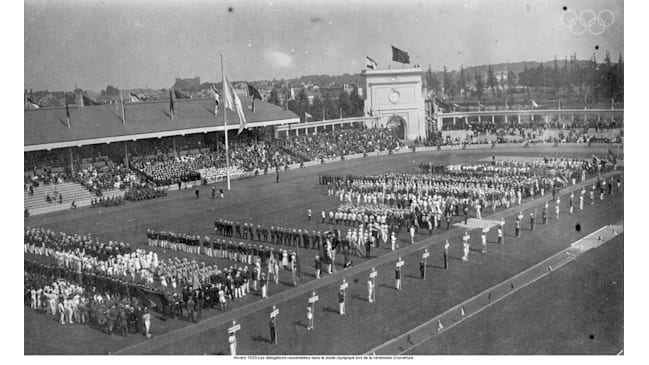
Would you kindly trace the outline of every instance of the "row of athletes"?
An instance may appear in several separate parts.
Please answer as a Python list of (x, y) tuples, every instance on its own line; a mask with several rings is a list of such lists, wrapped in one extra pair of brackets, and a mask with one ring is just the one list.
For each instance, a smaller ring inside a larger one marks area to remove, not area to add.
[(105, 261), (112, 257), (129, 254), (133, 251), (128, 243), (114, 241), (104, 242), (97, 241), (90, 235), (67, 234), (64, 232), (55, 232), (49, 229), (27, 226), (24, 230), (24, 240), (25, 250), (27, 253), (28, 246), (32, 246), (34, 251), (38, 251), (40, 255), (52, 255), (52, 251), (68, 251), (83, 250), (86, 256), (90, 255), (96, 257), (100, 260)]
[[(259, 224), (245, 223), (242, 226), (239, 222), (235, 222), (223, 219), (216, 219), (214, 223), (214, 228), (215, 234), (227, 237), (233, 237), (245, 239), (256, 240), (262, 242), (266, 242), (278, 245), (314, 249), (320, 249), (326, 241), (326, 232), (312, 230), (281, 227), (270, 226), (269, 228)], [(310, 209), (308, 215), (308, 220), (311, 220)]]
[[(272, 255), (282, 262), (290, 262), (290, 257), (298, 255), (295, 251), (279, 250), (273, 247), (241, 242), (236, 243), (230, 240), (226, 241), (218, 238), (212, 239), (206, 236), (201, 239), (200, 236), (190, 236), (197, 238), (192, 240), (193, 245), (188, 247), (186, 244), (173, 241), (169, 241), (164, 238), (171, 238), (183, 235), (170, 232), (160, 232), (149, 229), (147, 232), (147, 244), (152, 247), (157, 247), (197, 254), (202, 254), (211, 257), (226, 259), (250, 265), (258, 258), (264, 266), (268, 265)], [(288, 266), (288, 264), (282, 266)]]
[(443, 197), (452, 196), (462, 198), (476, 198), (482, 195), (490, 196), (494, 193), (509, 193), (514, 197), (519, 195), (523, 198), (532, 197), (536, 193), (551, 189), (555, 183), (551, 178), (546, 176), (518, 177), (477, 176), (461, 178), (448, 175), (422, 179), (420, 175), (400, 175), (396, 180), (391, 177), (386, 181), (380, 182), (374, 182), (370, 180), (355, 181), (350, 188), (338, 190), (334, 192), (330, 191), (330, 195), (337, 195), (341, 201), (352, 201), (354, 197), (359, 206), (362, 198), (364, 204), (377, 203), (405, 206), (407, 199), (413, 195), (422, 196), (439, 196)]

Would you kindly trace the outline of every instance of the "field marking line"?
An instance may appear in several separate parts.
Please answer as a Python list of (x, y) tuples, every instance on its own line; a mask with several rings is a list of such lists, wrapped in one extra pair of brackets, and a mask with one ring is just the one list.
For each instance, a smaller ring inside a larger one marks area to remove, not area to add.
[[(400, 340), (405, 336), (409, 337), (414, 333), (423, 329), (439, 321), (449, 314), (456, 311), (470, 302), (491, 292), (499, 287), (504, 286), (513, 281), (517, 278), (533, 270), (537, 269), (549, 261), (558, 258), (564, 253), (573, 247), (569, 247), (557, 253), (514, 276), (501, 282), (462, 302), (452, 307), (446, 311), (434, 317), (428, 321), (366, 352), (365, 354), (375, 353), (381, 349), (389, 346)], [(566, 261), (562, 261), (556, 266), (552, 266), (552, 271), (545, 270), (541, 274), (533, 279), (515, 287), (503, 295), (471, 312), (471, 313), (448, 325), (444, 329), (413, 345), (398, 354), (402, 354), (434, 337), (434, 336), (451, 328), (496, 303), (525, 287), (533, 283), (573, 261), (577, 258), (577, 255), (572, 255), (568, 254), (572, 257)], [(611, 225), (606, 225), (579, 240), (582, 240), (590, 236), (597, 234), (603, 230), (611, 227)], [(608, 242), (617, 236), (615, 235), (606, 239), (604, 243)], [(579, 252), (580, 255), (588, 250)], [(597, 247), (591, 247), (590, 249)]]

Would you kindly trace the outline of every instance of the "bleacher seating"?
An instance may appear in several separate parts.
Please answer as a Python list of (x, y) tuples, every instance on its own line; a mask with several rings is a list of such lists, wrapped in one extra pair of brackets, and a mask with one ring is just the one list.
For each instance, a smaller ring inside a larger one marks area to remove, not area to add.
[[(24, 193), (24, 208), (29, 210), (30, 214), (36, 214), (68, 209), (72, 208), (70, 203), (74, 200), (77, 207), (86, 206), (90, 204), (91, 199), (96, 198), (95, 194), (90, 193), (87, 189), (80, 184), (71, 182), (66, 183), (42, 185), (33, 189), (34, 193), (31, 196), (26, 190)], [(104, 197), (117, 196), (123, 196), (124, 192), (119, 190), (112, 190), (104, 192)], [(57, 195), (54, 199), (56, 189), (57, 194), (61, 194), (63, 198), (60, 204)], [(52, 197), (53, 201), (49, 203), (45, 200), (48, 194)]]

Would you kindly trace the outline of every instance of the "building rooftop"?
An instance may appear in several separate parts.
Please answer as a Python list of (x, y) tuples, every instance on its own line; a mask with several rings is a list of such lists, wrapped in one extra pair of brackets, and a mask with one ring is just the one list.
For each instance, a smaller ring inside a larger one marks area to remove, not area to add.
[[(219, 109), (218, 116), (214, 116), (215, 99), (175, 99), (174, 104), (175, 113), (172, 121), (169, 109), (169, 100), (139, 103), (126, 103), (125, 110), (126, 123), (122, 123), (122, 112), (120, 103), (79, 107), (70, 105), (70, 128), (67, 127), (66, 109), (62, 107), (58, 108), (44, 108), (24, 111), (24, 151), (29, 151), (132, 140), (224, 130), (224, 115), (222, 105)], [(299, 122), (299, 117), (290, 111), (256, 99), (254, 113), (250, 110), (251, 100), (248, 96), (241, 96), (248, 128)], [(239, 119), (235, 112), (227, 110), (228, 129), (238, 129)]]

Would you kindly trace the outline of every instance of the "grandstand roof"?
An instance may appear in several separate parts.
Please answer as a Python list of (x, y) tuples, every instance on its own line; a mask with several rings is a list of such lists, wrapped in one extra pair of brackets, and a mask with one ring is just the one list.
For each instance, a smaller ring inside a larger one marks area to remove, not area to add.
[[(169, 100), (140, 103), (125, 103), (126, 124), (122, 124), (122, 113), (120, 104), (112, 104), (78, 107), (70, 105), (70, 129), (67, 128), (66, 108), (44, 108), (24, 111), (24, 151), (31, 151), (103, 143), (218, 131), (224, 130), (223, 108), (220, 107), (217, 117), (213, 115), (215, 103), (213, 99), (175, 99), (174, 104), (175, 113), (172, 121), (169, 109)], [(299, 122), (299, 117), (290, 111), (256, 99), (254, 114), (249, 108), (252, 99), (241, 95), (248, 128), (294, 123)], [(228, 130), (238, 128), (239, 120), (237, 114), (227, 110)]]

